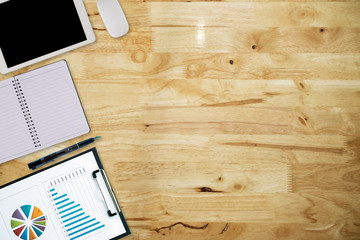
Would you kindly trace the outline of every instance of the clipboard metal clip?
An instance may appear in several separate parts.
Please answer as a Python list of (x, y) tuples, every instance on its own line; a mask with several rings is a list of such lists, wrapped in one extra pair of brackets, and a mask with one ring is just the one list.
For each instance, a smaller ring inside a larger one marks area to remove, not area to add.
[[(107, 210), (109, 217), (114, 216), (121, 212), (120, 207), (117, 201), (114, 193), (111, 186), (107, 176), (104, 170), (103, 169), (100, 169), (93, 171), (92, 175), (96, 180), (98, 186), (100, 190), (101, 194), (103, 198), (108, 211)], [(106, 186), (112, 200), (114, 204), (117, 212), (115, 212), (111, 212), (111, 209), (110, 209), (105, 197), (98, 180), (97, 176), (98, 175), (96, 174), (100, 172)]]

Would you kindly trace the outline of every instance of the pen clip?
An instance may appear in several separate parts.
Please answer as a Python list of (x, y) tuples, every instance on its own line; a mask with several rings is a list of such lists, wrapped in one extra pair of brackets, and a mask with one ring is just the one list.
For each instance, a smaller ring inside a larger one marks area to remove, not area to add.
[(121, 210), (119, 205), (117, 201), (114, 193), (112, 189), (109, 181), (105, 171), (103, 169), (94, 170), (92, 174), (96, 181), (99, 188), (103, 199), (108, 210), (107, 212), (110, 217), (113, 216), (114, 216), (118, 213), (114, 212), (114, 214), (109, 207), (109, 205), (108, 205), (105, 197), (101, 188), (96, 174), (100, 172), (106, 186), (112, 200), (115, 206), (117, 212), (120, 213)]

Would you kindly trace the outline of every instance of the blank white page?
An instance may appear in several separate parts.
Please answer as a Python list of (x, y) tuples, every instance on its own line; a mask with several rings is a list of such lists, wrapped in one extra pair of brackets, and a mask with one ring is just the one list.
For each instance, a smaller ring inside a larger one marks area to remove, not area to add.
[(40, 142), (40, 149), (71, 139), (89, 132), (89, 127), (76, 90), (70, 73), (65, 60), (62, 60), (29, 72), (16, 76), (19, 81), (24, 93), (25, 98), (28, 105), (35, 128), (37, 136)]
[(34, 147), (25, 119), (24, 115), (21, 109), (16, 91), (16, 87), (13, 86), (13, 78), (7, 79), (0, 82), (0, 163), (7, 161), (7, 160), (15, 158), (27, 153), (33, 151)]

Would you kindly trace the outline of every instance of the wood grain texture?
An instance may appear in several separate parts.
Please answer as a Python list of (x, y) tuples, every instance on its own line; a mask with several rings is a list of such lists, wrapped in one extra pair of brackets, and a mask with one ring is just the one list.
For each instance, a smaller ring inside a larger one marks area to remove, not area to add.
[(0, 165), (0, 185), (30, 173), (25, 163), (92, 136), (101, 135), (103, 139), (95, 144), (132, 231), (128, 239), (247, 239), (360, 239), (360, 2), (351, 0), (337, 1), (263, 1), (259, 0), (203, 1), (134, 0), (120, 1), (130, 25), (130, 32), (122, 38), (114, 39), (108, 35), (96, 7), (96, 0), (85, 0), (85, 4), (97, 38), (96, 43), (10, 74), (0, 76), (0, 80), (63, 58), (67, 60), (92, 131), (92, 133)]

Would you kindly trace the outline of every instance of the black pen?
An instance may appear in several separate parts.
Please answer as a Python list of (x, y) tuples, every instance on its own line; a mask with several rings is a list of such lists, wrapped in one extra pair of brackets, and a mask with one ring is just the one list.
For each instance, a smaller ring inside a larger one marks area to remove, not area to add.
[(39, 159), (29, 163), (28, 166), (30, 169), (34, 170), (40, 167), (49, 162), (51, 162), (55, 160), (57, 158), (71, 152), (83, 147), (91, 143), (100, 138), (100, 136), (98, 136), (94, 138), (90, 138), (86, 140), (85, 140), (73, 145), (61, 150), (48, 155), (43, 157)]

